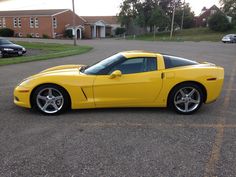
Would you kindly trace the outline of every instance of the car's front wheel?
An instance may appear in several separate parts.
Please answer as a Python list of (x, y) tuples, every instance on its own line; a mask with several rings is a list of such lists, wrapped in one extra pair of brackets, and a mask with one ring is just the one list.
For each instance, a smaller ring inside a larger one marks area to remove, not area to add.
[(178, 113), (185, 114), (191, 114), (197, 111), (201, 106), (203, 102), (203, 93), (201, 87), (194, 83), (184, 83), (175, 87), (170, 94), (169, 101), (169, 106), (173, 109)]
[(59, 86), (50, 84), (46, 84), (48, 85), (43, 85), (38, 87), (33, 93), (32, 100), (32, 107), (37, 110), (45, 114), (47, 114), (52, 115), (61, 113), (65, 111), (69, 108), (70, 102), (69, 96), (65, 89)]

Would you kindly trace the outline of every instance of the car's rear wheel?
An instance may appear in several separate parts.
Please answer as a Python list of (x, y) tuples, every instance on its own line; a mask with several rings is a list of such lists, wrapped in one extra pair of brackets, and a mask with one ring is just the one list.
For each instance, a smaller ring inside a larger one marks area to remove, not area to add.
[(56, 85), (48, 84), (40, 86), (34, 91), (32, 99), (32, 107), (37, 110), (45, 114), (52, 115), (61, 113), (65, 111), (69, 108), (70, 101), (68, 93), (61, 87)]
[(201, 87), (194, 83), (184, 83), (175, 87), (172, 91), (169, 98), (169, 106), (173, 109), (178, 113), (183, 114), (191, 114), (197, 111), (201, 106), (203, 102), (203, 93)]

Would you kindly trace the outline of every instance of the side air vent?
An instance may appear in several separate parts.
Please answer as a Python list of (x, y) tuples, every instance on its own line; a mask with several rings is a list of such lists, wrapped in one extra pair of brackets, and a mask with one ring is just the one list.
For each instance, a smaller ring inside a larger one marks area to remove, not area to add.
[(87, 101), (87, 97), (83, 89), (81, 87), (81, 90), (83, 94)]

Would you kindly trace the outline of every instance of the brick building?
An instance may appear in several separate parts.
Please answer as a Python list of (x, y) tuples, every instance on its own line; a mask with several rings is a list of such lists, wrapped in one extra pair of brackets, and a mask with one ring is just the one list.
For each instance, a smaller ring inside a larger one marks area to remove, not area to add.
[[(9, 11), (0, 11), (0, 28), (9, 28), (14, 30), (16, 37), (26, 37), (30, 36), (38, 38), (45, 36), (47, 36), (50, 38), (59, 38), (63, 37), (65, 30), (69, 29), (73, 29), (73, 12), (68, 9), (50, 9), (48, 10), (31, 10)], [(119, 26), (116, 16), (111, 16), (103, 17), (105, 16), (89, 17), (81, 17), (76, 14), (75, 17), (75, 34), (78, 39), (87, 38), (99, 38), (104, 37), (111, 36), (113, 31), (115, 27)]]
[[(14, 30), (15, 34), (15, 36), (20, 37), (27, 37), (29, 34), (33, 37), (41, 37), (45, 35), (49, 36), (50, 38), (54, 38), (62, 36), (66, 27), (72, 25), (73, 13), (71, 10), (67, 9), (55, 9), (53, 10), (33, 10), (11, 11), (0, 11), (0, 28), (4, 28), (6, 27)], [(79, 25), (84, 26), (85, 21), (83, 19), (76, 15), (76, 23), (79, 27)], [(79, 28), (78, 27), (78, 31), (83, 29)]]
[(115, 35), (115, 30), (117, 27), (121, 27), (121, 25), (118, 21), (118, 17), (116, 16), (84, 16), (80, 17), (83, 18), (86, 22), (86, 24), (90, 25), (91, 31), (91, 36), (92, 38), (109, 37), (113, 35)]

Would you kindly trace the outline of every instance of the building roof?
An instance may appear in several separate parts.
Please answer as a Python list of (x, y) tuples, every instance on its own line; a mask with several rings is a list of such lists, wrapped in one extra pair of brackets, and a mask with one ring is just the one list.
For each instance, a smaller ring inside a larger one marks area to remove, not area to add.
[(60, 13), (70, 10), (68, 9), (46, 9), (44, 10), (24, 10), (8, 11), (0, 11), (0, 16), (50, 16), (55, 15), (59, 13)]
[(203, 16), (208, 13), (208, 11), (215, 9), (216, 10), (222, 12), (216, 5), (211, 6), (208, 10), (205, 6), (203, 9), (203, 10), (199, 16)]
[(116, 16), (81, 16), (86, 22), (91, 24), (96, 23), (96, 22), (101, 20), (102, 21), (103, 21), (107, 24), (119, 24), (118, 19), (118, 17)]

